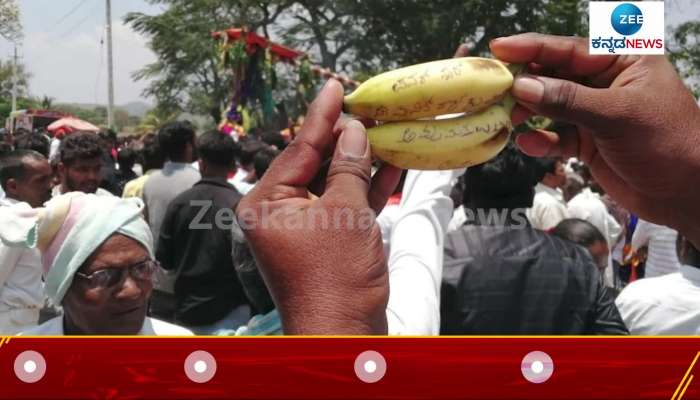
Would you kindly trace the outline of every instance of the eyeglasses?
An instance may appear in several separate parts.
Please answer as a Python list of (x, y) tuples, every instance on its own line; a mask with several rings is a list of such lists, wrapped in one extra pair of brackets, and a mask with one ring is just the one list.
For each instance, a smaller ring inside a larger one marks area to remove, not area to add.
[(89, 281), (91, 287), (109, 288), (114, 286), (123, 281), (125, 271), (128, 271), (130, 276), (135, 280), (144, 281), (151, 280), (155, 271), (161, 266), (156, 260), (146, 260), (124, 268), (119, 268), (113, 267), (100, 269), (90, 274), (86, 274), (79, 272), (76, 273), (77, 276)]

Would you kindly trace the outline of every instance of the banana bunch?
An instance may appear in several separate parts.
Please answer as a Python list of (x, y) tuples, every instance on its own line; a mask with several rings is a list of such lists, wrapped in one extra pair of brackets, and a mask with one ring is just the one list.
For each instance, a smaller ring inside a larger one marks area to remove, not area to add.
[[(509, 67), (497, 60), (477, 57), (465, 57), (437, 61), (406, 67), (378, 75), (366, 81), (344, 99), (344, 111), (363, 117), (386, 122), (368, 130), (368, 137), (374, 153), (377, 157), (400, 168), (429, 170), (452, 169), (479, 164), (487, 161), (498, 154), (508, 142), (512, 127), (510, 113), (514, 104), (508, 93), (514, 78)], [(454, 113), (468, 113), (460, 117), (444, 119), (425, 119), (431, 117)]]

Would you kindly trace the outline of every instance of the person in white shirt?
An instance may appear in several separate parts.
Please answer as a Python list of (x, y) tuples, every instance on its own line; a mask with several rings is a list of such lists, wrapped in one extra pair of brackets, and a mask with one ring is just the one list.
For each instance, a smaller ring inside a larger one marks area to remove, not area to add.
[[(39, 252), (35, 249), (7, 246), (0, 243), (0, 334), (16, 334), (37, 325), (40, 310), (44, 303), (41, 260)], [(30, 150), (16, 150), (0, 159), (0, 181), (7, 194), (5, 199), (0, 200), (0, 207), (5, 207), (20, 211), (26, 211), (39, 206), (50, 199), (50, 187), (52, 176), (52, 171), (46, 158), (37, 152)]]
[(453, 180), (463, 174), (466, 169), (459, 169), (450, 171), (420, 171), (410, 170), (407, 175), (403, 189), (399, 213), (392, 230), (388, 263), (390, 293), (386, 312), (389, 335), (438, 335), (440, 328), (440, 290), (442, 282), (444, 237), (454, 209), (452, 200), (449, 196)]
[(21, 211), (0, 208), (0, 238), (6, 245), (39, 249), (42, 256), (42, 266), (46, 276), (45, 291), (54, 303), (62, 305), (63, 314), (22, 333), (28, 335), (127, 335), (150, 334), (191, 335), (188, 330), (147, 317), (148, 305), (153, 288), (153, 275), (159, 264), (154, 260), (152, 235), (143, 217), (143, 202), (136, 198), (125, 199), (77, 192), (73, 192), (53, 198), (42, 207)]
[(641, 247), (648, 246), (648, 255), (645, 268), (645, 278), (650, 278), (672, 273), (678, 272), (680, 268), (680, 264), (676, 250), (676, 243), (678, 232), (668, 227), (656, 224), (639, 219), (631, 240), (631, 254), (637, 252)]
[(569, 217), (562, 191), (560, 189), (566, 182), (566, 175), (563, 162), (558, 158), (542, 158), (537, 160), (538, 175), (541, 177), (539, 182), (535, 188), (535, 195), (532, 208), (528, 210), (527, 215), (530, 222), (533, 228), (546, 231), (554, 227), (560, 222)]
[(98, 135), (92, 132), (75, 132), (65, 137), (60, 143), (58, 171), (61, 177), (61, 183), (53, 188), (52, 196), (57, 196), (65, 193), (77, 191), (85, 193), (93, 193), (100, 196), (113, 196), (110, 192), (99, 187), (102, 176), (101, 172), (103, 165), (102, 155), (103, 151), (101, 140)]
[(255, 175), (254, 161), (255, 155), (266, 147), (264, 143), (258, 140), (251, 138), (247, 138), (244, 140), (239, 141), (241, 146), (239, 163), (239, 167), (230, 182), (241, 194), (247, 194), (255, 185), (254, 183), (260, 178)]
[[(576, 218), (584, 220), (590, 223), (594, 226), (602, 233), (606, 240), (608, 249), (613, 249), (618, 242), (623, 231), (622, 227), (610, 213), (598, 194), (593, 192), (590, 188), (586, 187), (568, 202), (567, 209), (570, 218)], [(612, 259), (609, 255), (607, 263), (607, 267), (602, 271), (606, 285), (611, 287), (614, 285)]]
[(640, 335), (700, 335), (700, 252), (695, 248), (685, 238), (680, 237), (678, 241), (678, 252), (681, 264), (679, 271), (658, 277), (638, 280), (628, 285), (620, 294), (616, 300), (616, 304), (625, 323), (631, 334)]

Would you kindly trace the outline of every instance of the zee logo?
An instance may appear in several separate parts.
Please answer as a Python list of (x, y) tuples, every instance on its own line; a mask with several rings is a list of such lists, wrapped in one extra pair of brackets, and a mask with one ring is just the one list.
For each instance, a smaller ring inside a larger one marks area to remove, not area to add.
[(624, 3), (615, 8), (611, 16), (611, 23), (616, 32), (626, 36), (635, 34), (641, 29), (643, 22), (643, 12), (636, 6), (629, 3)]

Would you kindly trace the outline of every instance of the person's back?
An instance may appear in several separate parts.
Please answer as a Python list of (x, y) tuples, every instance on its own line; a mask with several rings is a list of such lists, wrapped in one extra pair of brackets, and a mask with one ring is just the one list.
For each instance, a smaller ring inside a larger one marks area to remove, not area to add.
[[(143, 198), (146, 208), (147, 221), (153, 234), (155, 248), (157, 248), (159, 235), (163, 219), (170, 202), (182, 192), (192, 187), (201, 178), (199, 172), (190, 166), (193, 157), (195, 133), (190, 123), (182, 122), (173, 122), (162, 127), (158, 134), (158, 139), (161, 149), (168, 160), (160, 171), (154, 172), (146, 181), (143, 188)], [(158, 271), (157, 280), (151, 300), (151, 313), (158, 318), (168, 321), (173, 320), (175, 307), (174, 290), (174, 281), (175, 277)]]
[(155, 242), (157, 248), (160, 227), (167, 208), (171, 201), (182, 192), (192, 187), (201, 177), (198, 171), (190, 166), (194, 147), (194, 132), (190, 124), (182, 122), (175, 122), (164, 126), (158, 134), (160, 146), (167, 159), (161, 171), (157, 171), (150, 175), (144, 186), (143, 196), (147, 208), (148, 222), (151, 228)]
[(231, 257), (232, 249), (231, 226), (234, 217), (233, 210), (242, 196), (226, 179), (228, 172), (235, 168), (234, 156), (236, 149), (233, 139), (215, 131), (202, 135), (198, 140), (198, 148), (201, 154), (200, 168), (203, 178), (192, 187), (179, 195), (170, 203), (161, 227), (156, 255), (164, 269), (176, 272), (174, 289), (177, 305), (175, 312), (175, 321), (192, 328), (195, 332), (204, 334), (213, 333), (220, 329), (235, 329), (249, 320), (249, 309)]
[(603, 286), (596, 266), (585, 249), (547, 234), (530, 226), (525, 212), (532, 205), (537, 179), (533, 159), (522, 154), (510, 143), (498, 156), (488, 162), (468, 169), (465, 175), (466, 190), (463, 201), (468, 221), (461, 228), (448, 234), (445, 239), (443, 280), (441, 300), (441, 334), (544, 334), (627, 333), (611, 298)]
[(620, 294), (616, 300), (621, 315), (632, 334), (645, 335), (700, 335), (700, 252), (689, 242), (681, 236), (678, 240), (678, 254), (681, 265), (678, 272), (657, 277), (638, 280), (629, 284)]
[(125, 184), (122, 194), (123, 198), (134, 197), (143, 198), (143, 188), (150, 175), (162, 169), (164, 162), (163, 155), (155, 134), (147, 134), (142, 139), (142, 146), (139, 157), (142, 168), (143, 175), (130, 181)]
[(654, 224), (640, 219), (635, 229), (631, 242), (632, 250), (635, 251), (648, 244), (648, 255), (645, 268), (645, 278), (655, 277), (678, 272), (680, 268), (680, 264), (676, 252), (676, 240), (678, 235), (677, 231), (665, 226)]
[(625, 334), (626, 330), (614, 305), (613, 300), (601, 283), (599, 274), (590, 257), (583, 248), (527, 226), (517, 227), (465, 225), (459, 230), (449, 233), (446, 238), (443, 296), (443, 309), (442, 334)]
[(536, 191), (532, 205), (528, 212), (528, 218), (531, 224), (534, 228), (546, 231), (554, 227), (561, 221), (569, 217), (562, 193), (560, 189), (566, 182), (566, 177), (562, 161), (557, 158), (544, 158), (536, 160), (535, 172), (539, 182), (536, 187)]
[(116, 184), (116, 196), (121, 196), (124, 190), (126, 183), (137, 178), (137, 176), (133, 169), (136, 159), (136, 153), (133, 149), (125, 148), (120, 150), (119, 151), (117, 157), (119, 169), (115, 171)]

